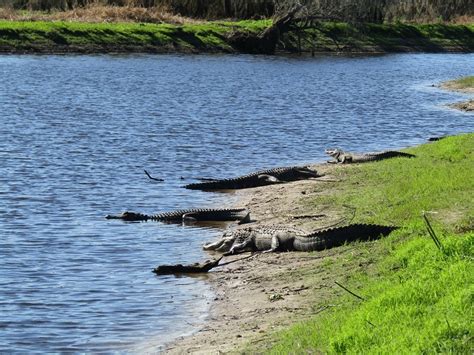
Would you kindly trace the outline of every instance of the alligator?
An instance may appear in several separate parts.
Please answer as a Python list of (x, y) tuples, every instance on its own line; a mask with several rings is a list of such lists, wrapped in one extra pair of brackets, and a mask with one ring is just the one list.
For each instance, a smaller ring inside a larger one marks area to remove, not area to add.
[(250, 215), (247, 209), (243, 208), (237, 208), (235, 209), (190, 209), (178, 210), (151, 215), (126, 211), (119, 215), (107, 215), (105, 219), (120, 219), (126, 221), (145, 221), (149, 220), (153, 221), (172, 222), (195, 221), (239, 221), (239, 224), (250, 222)]
[(222, 252), (226, 255), (240, 253), (246, 251), (262, 251), (266, 252), (283, 251), (317, 251), (339, 246), (345, 243), (360, 240), (368, 240), (375, 239), (388, 234), (398, 228), (393, 226), (387, 226), (371, 224), (350, 224), (345, 226), (328, 228), (314, 231), (309, 233), (299, 229), (282, 226), (259, 226), (233, 229), (225, 232), (220, 240), (216, 242), (204, 245), (204, 250), (211, 250)]
[(323, 175), (316, 174), (317, 172), (306, 167), (298, 166), (292, 166), (290, 167), (283, 167), (264, 170), (233, 178), (219, 179), (185, 185), (184, 187), (188, 189), (199, 190), (221, 190), (240, 189), (256, 187), (293, 181), (319, 177)]
[(447, 135), (444, 135), (442, 136), (437, 136), (429, 137), (427, 140), (430, 142), (438, 141), (444, 139), (451, 136)]
[(377, 161), (390, 158), (399, 157), (415, 157), (415, 155), (408, 153), (396, 151), (388, 151), (365, 153), (360, 153), (362, 154), (345, 152), (343, 150), (336, 148), (331, 149), (326, 149), (325, 152), (336, 160), (332, 161), (328, 161), (328, 163), (339, 164), (359, 163)]
[(179, 264), (173, 265), (161, 265), (152, 270), (158, 275), (176, 274), (191, 273), (203, 273), (207, 272), (213, 268), (218, 266), (219, 262), (222, 258), (222, 257), (212, 260), (208, 260), (202, 263), (197, 263), (186, 265)]

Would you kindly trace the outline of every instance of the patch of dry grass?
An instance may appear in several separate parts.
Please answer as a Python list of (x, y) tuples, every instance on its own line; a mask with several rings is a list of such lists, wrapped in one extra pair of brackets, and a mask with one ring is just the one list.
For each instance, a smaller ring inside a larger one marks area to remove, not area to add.
[(471, 24), (474, 23), (474, 16), (464, 15), (462, 16), (458, 16), (452, 19), (449, 23), (463, 25)]
[(156, 7), (148, 8), (129, 6), (122, 7), (118, 6), (107, 6), (96, 4), (83, 7), (79, 7), (75, 9), (66, 11), (61, 11), (57, 10), (48, 12), (40, 11), (21, 11), (8, 8), (0, 8), (0, 19), (16, 21), (67, 21), (96, 23), (105, 22), (132, 22), (155, 23), (183, 24), (201, 22), (196, 20), (171, 13), (166, 7)]

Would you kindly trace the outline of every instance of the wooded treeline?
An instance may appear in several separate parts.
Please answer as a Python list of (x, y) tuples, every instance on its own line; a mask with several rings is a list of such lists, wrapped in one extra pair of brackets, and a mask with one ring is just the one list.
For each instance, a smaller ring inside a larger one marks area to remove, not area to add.
[(296, 3), (301, 3), (311, 9), (315, 13), (323, 15), (337, 14), (338, 19), (342, 21), (360, 21), (377, 23), (399, 21), (449, 21), (464, 16), (470, 17), (474, 16), (473, 0), (305, 0), (301, 1), (291, 0), (0, 0), (0, 6), (16, 9), (39, 10), (69, 10), (94, 4), (117, 6), (140, 7), (161, 7), (173, 13), (188, 17), (211, 19), (221, 19), (225, 18), (244, 19), (267, 17), (272, 16), (283, 7), (289, 7)]

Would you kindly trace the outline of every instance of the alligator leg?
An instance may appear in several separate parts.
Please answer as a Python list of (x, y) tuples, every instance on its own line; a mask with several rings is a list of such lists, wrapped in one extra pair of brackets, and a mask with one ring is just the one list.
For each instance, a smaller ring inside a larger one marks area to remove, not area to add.
[(253, 239), (250, 237), (249, 237), (241, 243), (234, 244), (230, 249), (229, 252), (229, 254), (236, 254), (236, 253), (245, 251), (245, 249), (253, 243)]
[(219, 247), (216, 250), (216, 251), (221, 252), (228, 252), (234, 243), (235, 241), (236, 240), (232, 237), (228, 237), (230, 238), (224, 238), (223, 244)]
[(279, 236), (273, 236), (271, 241), (271, 245), (270, 249), (262, 251), (264, 252), (262, 253), (268, 253), (277, 251), (280, 245), (280, 241), (278, 237)]
[(187, 214), (183, 214), (182, 219), (183, 221), (188, 222), (196, 222), (198, 219), (194, 216), (198, 215), (195, 213), (185, 213)]
[(251, 222), (250, 213), (247, 213), (245, 217), (238, 222), (238, 225), (249, 223)]
[(281, 183), (281, 181), (279, 179), (272, 175), (264, 174), (260, 174), (259, 176), (258, 174), (258, 179), (262, 181), (262, 182), (273, 183)]
[(352, 163), (353, 159), (351, 156), (344, 156), (341, 162), (341, 164), (348, 164)]

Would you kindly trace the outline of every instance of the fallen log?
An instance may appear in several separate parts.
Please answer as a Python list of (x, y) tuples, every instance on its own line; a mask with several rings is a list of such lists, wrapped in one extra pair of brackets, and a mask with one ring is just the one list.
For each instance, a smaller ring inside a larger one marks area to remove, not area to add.
[(257, 34), (239, 31), (236, 31), (228, 35), (228, 42), (235, 48), (241, 52), (253, 54), (274, 54), (278, 43), (280, 41), (281, 35), (289, 31), (294, 20), (297, 14), (303, 7), (302, 5), (297, 5), (285, 14), (275, 19), (273, 24), (262, 32)]

